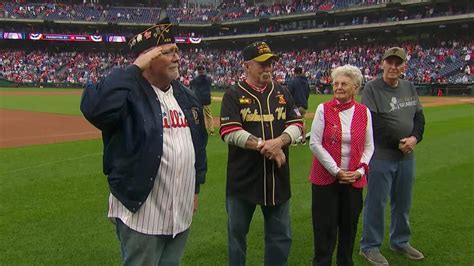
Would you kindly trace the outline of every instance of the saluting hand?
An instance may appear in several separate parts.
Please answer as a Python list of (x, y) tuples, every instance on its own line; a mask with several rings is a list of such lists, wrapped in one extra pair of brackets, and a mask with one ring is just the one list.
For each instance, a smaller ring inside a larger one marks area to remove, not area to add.
[(151, 49), (147, 50), (139, 55), (135, 60), (133, 64), (134, 64), (140, 68), (141, 70), (145, 70), (149, 68), (152, 60), (156, 58), (161, 55), (162, 55), (162, 47), (158, 46)]

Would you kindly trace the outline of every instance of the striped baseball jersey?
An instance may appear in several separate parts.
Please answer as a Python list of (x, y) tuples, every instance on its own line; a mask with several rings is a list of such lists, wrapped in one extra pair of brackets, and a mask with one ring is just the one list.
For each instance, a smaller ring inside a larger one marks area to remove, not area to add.
[[(264, 90), (258, 91), (253, 88), (246, 82), (238, 82), (236, 86), (226, 91), (223, 98), (221, 108), (221, 119), (220, 134), (222, 138), (228, 133), (242, 129), (264, 140), (273, 139), (281, 135), (287, 126), (294, 125), (302, 128), (302, 118), (288, 90), (273, 82), (268, 83)], [(273, 206), (287, 201), (291, 197), (288, 147), (282, 148), (287, 158), (287, 162), (279, 169), (273, 160), (266, 159), (260, 152), (241, 148), (233, 145), (229, 145), (227, 172), (227, 194), (236, 196), (252, 203), (267, 206)]]
[(121, 219), (129, 228), (141, 233), (153, 235), (175, 235), (188, 229), (192, 221), (195, 186), (195, 156), (191, 134), (187, 121), (173, 94), (173, 87), (164, 92), (153, 86), (161, 106), (163, 121), (163, 152), (159, 169), (152, 189), (148, 197), (138, 211), (134, 213), (125, 208), (119, 200), (110, 193), (109, 200), (109, 208), (108, 217)]

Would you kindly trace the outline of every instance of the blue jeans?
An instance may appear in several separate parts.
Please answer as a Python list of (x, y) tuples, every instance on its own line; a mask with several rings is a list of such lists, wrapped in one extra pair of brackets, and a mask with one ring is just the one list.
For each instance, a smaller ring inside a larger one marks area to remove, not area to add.
[(123, 265), (129, 265), (131, 266), (142, 265), (146, 266), (151, 265), (167, 266), (168, 265), (180, 265), (180, 261), (184, 253), (185, 245), (189, 233), (189, 229), (175, 236), (175, 239), (170, 235), (149, 235), (140, 233), (131, 229), (119, 219), (116, 219), (116, 229), (118, 238), (120, 242), (121, 248), (122, 261)]
[[(264, 265), (275, 266), (286, 265), (291, 245), (291, 231), (289, 211), (289, 201), (282, 204), (274, 206), (261, 206), (264, 217), (265, 243), (265, 256)], [(228, 215), (228, 265), (233, 266), (245, 265), (246, 259), (246, 237), (249, 231), (249, 228), (256, 205), (233, 196), (228, 195), (226, 199), (226, 207)]]
[(407, 247), (411, 234), (409, 222), (409, 214), (411, 206), (412, 190), (415, 177), (415, 160), (402, 160), (398, 161), (382, 160), (376, 160), (372, 159), (369, 166), (368, 183), (367, 194), (365, 200), (365, 206), (363, 212), (363, 232), (360, 244), (361, 250), (379, 249), (383, 241), (384, 233), (384, 220), (385, 208), (389, 194), (390, 195), (391, 213), (390, 236), (390, 245), (396, 248)]

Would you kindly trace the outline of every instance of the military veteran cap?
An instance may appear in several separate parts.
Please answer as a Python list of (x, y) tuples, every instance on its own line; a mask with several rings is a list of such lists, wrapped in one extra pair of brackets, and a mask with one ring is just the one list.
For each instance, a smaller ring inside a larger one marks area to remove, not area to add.
[(399, 47), (394, 47), (387, 49), (384, 54), (383, 59), (384, 60), (389, 57), (394, 56), (399, 58), (403, 60), (404, 61), (406, 61), (406, 53), (404, 49)]
[(160, 21), (155, 25), (136, 35), (128, 42), (130, 49), (135, 52), (142, 52), (154, 46), (172, 43), (175, 43), (175, 39), (172, 30), (172, 25), (168, 18), (164, 18), (164, 19)]
[(271, 50), (267, 43), (263, 42), (255, 42), (245, 47), (242, 52), (244, 60), (247, 61), (253, 60), (259, 62), (264, 62), (270, 59), (278, 60), (279, 58), (271, 52)]

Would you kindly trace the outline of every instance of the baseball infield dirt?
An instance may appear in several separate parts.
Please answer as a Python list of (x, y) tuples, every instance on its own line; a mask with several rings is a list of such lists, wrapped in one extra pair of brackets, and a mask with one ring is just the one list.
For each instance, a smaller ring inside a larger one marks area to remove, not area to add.
[(38, 144), (46, 144), (62, 142), (74, 140), (91, 139), (100, 137), (100, 132), (87, 122), (83, 117), (79, 116), (63, 115), (46, 113), (22, 111), (0, 109), (0, 148), (7, 147), (14, 147)]

